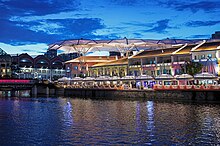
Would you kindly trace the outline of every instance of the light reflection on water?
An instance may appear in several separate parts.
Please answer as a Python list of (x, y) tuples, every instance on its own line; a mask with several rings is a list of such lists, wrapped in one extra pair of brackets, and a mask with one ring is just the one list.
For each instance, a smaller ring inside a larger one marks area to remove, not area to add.
[(201, 104), (179, 103), (148, 101), (105, 100), (92, 100), (61, 98), (25, 98), (23, 99), (0, 99), (0, 145), (77, 145), (81, 144), (98, 145), (105, 145), (110, 144), (114, 145), (137, 144), (141, 145), (145, 144), (152, 145), (215, 145), (220, 144), (220, 105), (214, 104)]

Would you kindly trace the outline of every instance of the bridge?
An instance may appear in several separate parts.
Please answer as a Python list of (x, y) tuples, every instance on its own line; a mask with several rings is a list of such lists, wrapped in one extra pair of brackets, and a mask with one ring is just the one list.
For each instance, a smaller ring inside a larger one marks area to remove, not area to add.
[(37, 82), (37, 80), (20, 79), (0, 79), (0, 97), (7, 97), (14, 96), (18, 96), (22, 95), (21, 96), (29, 94), (29, 96), (33, 87)]

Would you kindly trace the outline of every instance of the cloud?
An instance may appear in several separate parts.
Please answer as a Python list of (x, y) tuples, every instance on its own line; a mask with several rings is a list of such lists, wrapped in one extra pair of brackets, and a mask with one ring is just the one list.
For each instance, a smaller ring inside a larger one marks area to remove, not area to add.
[(105, 25), (103, 24), (101, 19), (97, 18), (81, 18), (79, 19), (51, 19), (40, 21), (36, 21), (22, 22), (12, 21), (4, 19), (0, 19), (1, 29), (1, 33), (0, 38), (1, 42), (2, 42), (14, 45), (21, 45), (21, 44), (26, 42), (27, 43), (31, 42), (34, 43), (51, 43), (55, 41), (60, 40), (78, 38), (91, 38), (95, 37), (94, 32), (99, 29), (105, 28)]
[(140, 2), (138, 1), (140, 0), (111, 0), (111, 2), (121, 5), (134, 5)]
[(132, 34), (136, 37), (134, 38), (142, 38), (144, 36), (140, 33), (134, 33)]
[(28, 49), (21, 49), (22, 52), (34, 52), (43, 54), (44, 53), (47, 51), (47, 48), (41, 48), (41, 50), (31, 50), (27, 48)]
[(0, 9), (4, 9), (2, 10), (7, 13), (2, 13), (4, 14), (13, 16), (14, 15), (22, 16), (33, 15), (43, 15), (48, 14), (57, 13), (65, 11), (71, 11), (79, 9), (80, 3), (78, 0), (34, 0), (30, 1), (24, 0), (11, 0), (5, 1), (1, 0), (0, 3)]
[(194, 39), (208, 39), (212, 36), (210, 35), (192, 35), (185, 38)]
[(76, 36), (80, 36), (89, 35), (94, 31), (98, 29), (106, 28), (104, 27), (106, 26), (102, 23), (102, 19), (96, 18), (82, 18), (78, 19), (72, 19), (58, 20), (52, 19), (54, 20), (48, 20), (49, 24), (51, 22), (57, 22), (59, 26), (60, 25), (64, 27), (59, 30), (67, 33), (71, 33), (75, 35)]
[(189, 21), (191, 22), (187, 22), (186, 25), (186, 26), (193, 27), (207, 26), (211, 26), (215, 25), (220, 24), (220, 21)]
[[(4, 50), (6, 48), (8, 49), (4, 51), (8, 52), (6, 53), (13, 54), (17, 54), (17, 53), (19, 54), (27, 52), (27, 53), (32, 55), (40, 52), (45, 52), (45, 50), (49, 47), (45, 44), (41, 44), (43, 43), (39, 44), (23, 45), (14, 46), (9, 44), (1, 43), (0, 41), (0, 47)], [(23, 50), (25, 51), (22, 51)]]
[[(40, 32), (37, 33), (33, 31), (28, 29), (24, 26), (24, 27), (19, 26), (15, 26), (20, 23), (13, 22), (5, 19), (0, 19), (1, 29), (1, 33), (0, 38), (1, 42), (7, 43), (10, 44), (14, 44), (18, 45), (18, 42), (34, 42), (32, 43), (40, 42), (44, 42), (49, 39), (53, 39), (50, 37), (54, 37), (52, 36), (48, 36), (47, 34)], [(55, 37), (53, 38), (54, 40), (55, 38)]]
[(144, 6), (152, 4), (156, 3), (155, 2), (154, 0), (110, 0), (109, 2), (117, 5), (124, 6)]
[(147, 30), (144, 30), (144, 32), (150, 32), (163, 33), (167, 33), (167, 29), (172, 28), (174, 27), (169, 26), (169, 21), (171, 20), (167, 19), (163, 19), (165, 20), (161, 20), (154, 23), (149, 23), (152, 24), (152, 28)]
[(191, 11), (194, 13), (201, 10), (207, 12), (211, 12), (219, 9), (220, 8), (220, 4), (218, 0), (201, 1), (191, 1), (169, 0), (166, 1), (162, 0), (157, 0), (158, 4), (164, 6), (173, 8), (178, 11), (190, 10)]
[(121, 24), (126, 25), (140, 27), (150, 27), (155, 24), (153, 23), (149, 23), (135, 22), (124, 22)]

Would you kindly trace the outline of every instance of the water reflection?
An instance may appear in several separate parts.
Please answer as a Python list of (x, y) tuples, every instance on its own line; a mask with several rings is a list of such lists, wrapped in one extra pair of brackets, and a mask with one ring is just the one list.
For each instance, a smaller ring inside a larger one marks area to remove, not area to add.
[(64, 121), (64, 125), (67, 126), (71, 126), (73, 123), (72, 109), (72, 105), (70, 101), (69, 100), (65, 103), (67, 104), (64, 104), (63, 109)]
[(0, 145), (27, 145), (31, 144), (36, 145), (218, 145), (220, 141), (220, 105), (202, 104), (189, 104), (148, 101), (129, 101), (121, 100), (117, 101), (103, 100), (86, 100), (82, 99), (54, 98), (40, 98), (24, 99), (12, 99), (10, 100), (0, 99)]
[(139, 132), (141, 131), (141, 124), (140, 111), (140, 104), (138, 101), (136, 104), (136, 131)]
[(149, 132), (149, 136), (153, 138), (154, 136), (154, 106), (153, 101), (147, 101), (147, 106), (146, 104), (147, 110), (147, 122), (146, 120), (147, 126), (147, 132)]

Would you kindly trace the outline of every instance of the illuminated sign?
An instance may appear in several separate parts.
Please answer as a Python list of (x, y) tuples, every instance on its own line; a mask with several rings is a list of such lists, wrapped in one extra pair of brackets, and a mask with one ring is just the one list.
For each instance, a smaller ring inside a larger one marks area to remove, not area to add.
[(30, 83), (31, 80), (27, 80), (23, 79), (19, 80), (20, 79), (1, 79), (0, 82), (0, 84), (5, 83), (19, 84), (26, 84)]

